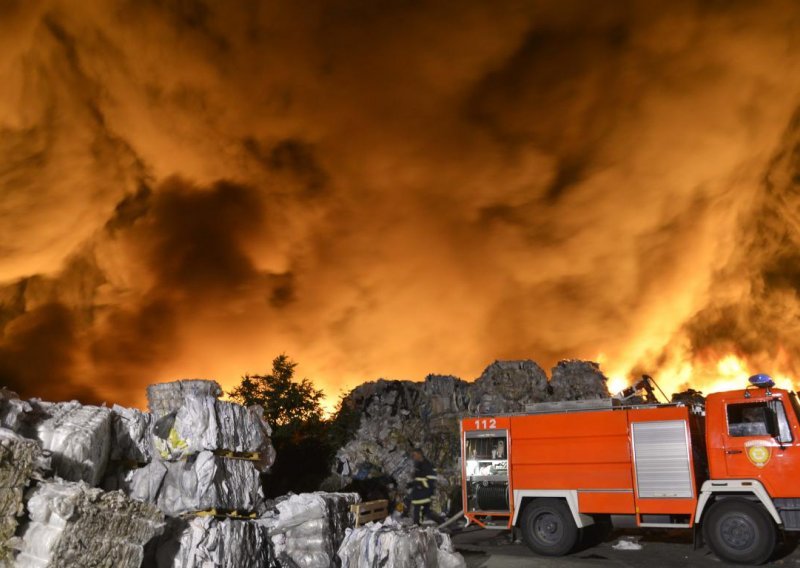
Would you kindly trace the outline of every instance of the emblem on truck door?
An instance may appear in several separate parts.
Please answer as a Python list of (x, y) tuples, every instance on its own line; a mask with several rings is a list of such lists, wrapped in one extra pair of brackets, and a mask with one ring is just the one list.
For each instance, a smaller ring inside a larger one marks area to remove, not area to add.
[(769, 442), (762, 440), (752, 440), (745, 443), (745, 448), (747, 456), (751, 463), (757, 467), (764, 467), (769, 462), (771, 455), (771, 445)]

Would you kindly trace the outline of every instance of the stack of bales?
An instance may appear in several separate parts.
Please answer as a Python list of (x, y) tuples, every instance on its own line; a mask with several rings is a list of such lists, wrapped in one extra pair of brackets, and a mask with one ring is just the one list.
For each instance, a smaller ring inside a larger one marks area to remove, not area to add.
[(354, 517), (349, 508), (359, 500), (357, 493), (334, 493), (316, 492), (279, 498), (273, 505), (272, 510), (263, 516), (260, 522), (268, 528), (274, 548), (277, 562), (282, 566), (289, 566), (301, 568), (332, 568), (338, 565), (337, 551), (348, 528), (353, 526)]
[(543, 370), (533, 360), (519, 361), (498, 361), (488, 366), (479, 378), (470, 384), (452, 376), (430, 375), (422, 382), (381, 380), (363, 384), (352, 391), (343, 401), (343, 408), (361, 415), (360, 424), (352, 439), (337, 452), (334, 475), (329, 481), (330, 487), (341, 487), (370, 478), (382, 478), (394, 487), (387, 496), (399, 501), (406, 495), (414, 467), (407, 453), (412, 447), (419, 446), (437, 469), (439, 476), (437, 500), (441, 509), (447, 509), (451, 500), (455, 503), (461, 475), (458, 420), (460, 416), (524, 411), (527, 405), (538, 402), (609, 397), (606, 380), (596, 363), (583, 361), (562, 361), (555, 367), (550, 382)]
[[(267, 566), (272, 553), (267, 552), (250, 555), (251, 550), (261, 549), (264, 542), (268, 542), (267, 531), (253, 520), (265, 507), (260, 475), (271, 466), (276, 456), (269, 440), (271, 432), (259, 407), (248, 408), (217, 398), (223, 393), (215, 381), (186, 380), (148, 386), (149, 418), (133, 412), (119, 415), (118, 439), (124, 439), (127, 431), (130, 442), (117, 445), (126, 448), (119, 457), (124, 461), (150, 460), (136, 467), (120, 468), (108, 482), (121, 488), (133, 498), (152, 503), (169, 516), (178, 518), (170, 520), (168, 533), (149, 552), (151, 565), (187, 568), (195, 566)], [(139, 444), (138, 432), (150, 432), (151, 444)]]
[(111, 448), (111, 410), (105, 407), (82, 405), (76, 401), (56, 403), (34, 400), (29, 401), (30, 410), (20, 421), (19, 433), (30, 438), (40, 441), (43, 449), (51, 453), (53, 473), (63, 479), (76, 482), (82, 481), (92, 486), (97, 486), (105, 474)]
[(349, 530), (338, 551), (343, 568), (381, 568), (385, 567), (400, 568), (466, 568), (466, 563), (463, 557), (454, 550), (449, 536), (432, 527), (423, 528), (415, 525), (402, 524), (390, 518), (380, 523), (370, 523), (363, 527)]
[[(112, 411), (105, 407), (83, 406), (76, 402), (50, 403), (37, 400), (23, 401), (4, 388), (0, 394), (0, 423), (9, 430), (0, 430), (0, 481), (4, 513), (2, 540), (6, 541), (16, 516), (21, 516), (13, 546), (17, 553), (13, 565), (42, 568), (62, 566), (93, 565), (139, 566), (143, 556), (143, 547), (163, 526), (163, 516), (154, 506), (135, 502), (119, 492), (110, 493), (94, 488), (104, 476), (112, 446)], [(22, 490), (30, 481), (33, 487), (23, 498)], [(7, 544), (4, 552), (9, 557)]]
[(0, 565), (10, 560), (15, 543), (14, 537), (18, 524), (18, 518), (24, 515), (23, 494), (37, 470), (37, 466), (40, 462), (42, 454), (40, 444), (32, 440), (28, 440), (5, 428), (0, 428)]
[(142, 565), (144, 554), (143, 546), (163, 528), (163, 515), (153, 506), (130, 499), (119, 491), (109, 492), (89, 487), (86, 483), (56, 480), (41, 483), (31, 490), (26, 503), (30, 521), (25, 525), (22, 535), (22, 546), (14, 564), (21, 568), (65, 568), (75, 566), (113, 566), (117, 568), (137, 568)]
[(155, 568), (198, 568), (229, 567), (276, 568), (281, 565), (276, 562), (274, 551), (267, 527), (259, 522), (209, 516), (190, 515), (186, 518), (172, 518), (168, 520), (168, 527), (164, 534), (149, 544), (144, 566)]

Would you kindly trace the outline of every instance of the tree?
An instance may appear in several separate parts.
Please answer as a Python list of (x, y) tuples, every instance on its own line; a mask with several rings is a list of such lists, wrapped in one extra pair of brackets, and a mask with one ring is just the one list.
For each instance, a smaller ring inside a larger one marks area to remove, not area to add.
[(290, 492), (304, 492), (317, 490), (321, 482), (328, 476), (330, 463), (336, 450), (332, 445), (328, 432), (330, 422), (324, 419), (321, 403), (324, 393), (314, 387), (312, 382), (305, 378), (295, 382), (294, 375), (297, 364), (284, 353), (273, 360), (271, 373), (262, 375), (245, 375), (240, 385), (228, 393), (233, 400), (247, 406), (260, 405), (264, 410), (265, 416), (273, 430), (272, 442), (277, 454), (276, 460), (264, 487), (266, 496), (275, 497)]
[(297, 382), (293, 380), (297, 363), (293, 361), (285, 354), (281, 354), (273, 360), (272, 373), (264, 375), (245, 375), (240, 385), (228, 394), (233, 400), (247, 406), (256, 405), (262, 406), (267, 420), (273, 428), (279, 429), (286, 426), (295, 426), (304, 422), (322, 420), (323, 414), (320, 402), (324, 395), (322, 390), (315, 389), (312, 383), (306, 377)]

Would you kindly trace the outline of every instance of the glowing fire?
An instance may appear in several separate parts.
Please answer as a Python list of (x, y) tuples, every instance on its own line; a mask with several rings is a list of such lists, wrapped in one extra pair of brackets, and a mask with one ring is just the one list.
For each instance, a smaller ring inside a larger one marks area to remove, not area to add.
[[(759, 373), (765, 373), (771, 376), (778, 387), (791, 390), (796, 388), (791, 375), (782, 369), (791, 368), (782, 353), (770, 367), (760, 363), (753, 362), (734, 354), (727, 354), (719, 356), (710, 356), (693, 360), (673, 361), (653, 371), (652, 375), (656, 382), (668, 397), (674, 393), (684, 391), (691, 388), (707, 394), (714, 392), (741, 389), (745, 387), (750, 376)], [(608, 388), (612, 395), (622, 390), (640, 377), (631, 377), (631, 373), (616, 370), (609, 374)], [(598, 358), (601, 363), (606, 358), (602, 353)]]

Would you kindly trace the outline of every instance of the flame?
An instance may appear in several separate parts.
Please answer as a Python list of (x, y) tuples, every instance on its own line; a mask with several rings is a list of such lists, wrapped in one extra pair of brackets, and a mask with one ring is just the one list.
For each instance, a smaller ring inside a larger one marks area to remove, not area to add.
[[(792, 367), (784, 352), (779, 350), (779, 355), (772, 361), (750, 360), (745, 356), (733, 353), (717, 354), (705, 354), (692, 359), (680, 360), (676, 358), (652, 372), (653, 378), (668, 397), (673, 393), (684, 391), (690, 388), (709, 394), (715, 392), (741, 389), (747, 386), (749, 377), (758, 373), (765, 373), (771, 376), (777, 387), (794, 391), (796, 387), (790, 371)], [(633, 365), (627, 371), (615, 370), (609, 374), (608, 388), (613, 395), (635, 382), (638, 377), (633, 377)], [(607, 359), (604, 354), (599, 354), (598, 362)]]

